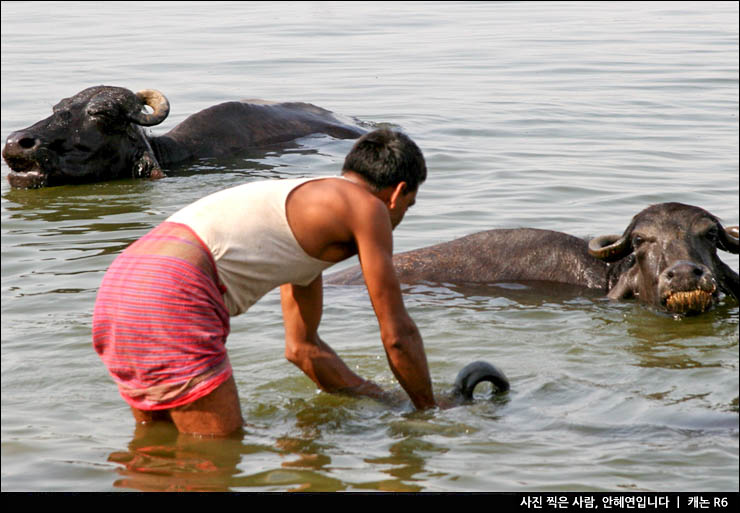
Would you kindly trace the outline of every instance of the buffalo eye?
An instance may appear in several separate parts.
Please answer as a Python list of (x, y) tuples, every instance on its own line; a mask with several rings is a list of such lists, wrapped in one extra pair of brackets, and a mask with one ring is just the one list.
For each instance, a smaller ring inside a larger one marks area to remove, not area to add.
[(88, 105), (86, 111), (87, 115), (94, 121), (99, 124), (104, 126), (117, 124), (120, 114), (119, 106), (115, 103), (108, 101), (93, 100)]
[(113, 117), (114, 117), (114, 113), (109, 110), (103, 108), (95, 107), (89, 107), (87, 110), (87, 114), (92, 118), (99, 120), (104, 121)]
[(62, 111), (55, 112), (56, 118), (58, 120), (63, 122), (67, 122), (71, 120), (72, 116), (72, 113), (67, 110), (60, 110)]
[(716, 225), (713, 225), (705, 231), (704, 236), (705, 238), (714, 243), (716, 243), (718, 239), (719, 233), (718, 229)]
[(89, 116), (90, 122), (94, 124), (100, 132), (106, 134), (117, 133), (125, 128), (126, 124), (122, 123), (117, 113), (109, 111), (100, 111)]
[(645, 242), (645, 238), (639, 235), (634, 235), (632, 238), (632, 245), (634, 249), (636, 249)]

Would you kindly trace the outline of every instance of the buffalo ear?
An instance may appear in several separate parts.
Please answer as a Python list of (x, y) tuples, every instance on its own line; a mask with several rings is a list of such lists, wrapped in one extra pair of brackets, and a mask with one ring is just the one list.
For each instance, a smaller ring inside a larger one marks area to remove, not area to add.
[(132, 164), (132, 176), (135, 178), (147, 178), (158, 179), (166, 176), (163, 172), (149, 141), (142, 130), (138, 129), (137, 131), (142, 147), (140, 152), (134, 160)]
[(740, 253), (740, 227), (736, 226), (732, 226), (720, 231), (718, 242), (718, 247), (723, 250), (735, 254)]
[(621, 259), (628, 255), (632, 250), (632, 246), (628, 237), (619, 235), (605, 235), (594, 238), (590, 241), (588, 247), (588, 251), (590, 255), (598, 259), (608, 262), (613, 262)]
[(134, 161), (133, 166), (132, 174), (134, 178), (145, 178), (158, 179), (166, 176), (162, 170), (155, 157), (149, 152), (144, 152), (138, 159)]

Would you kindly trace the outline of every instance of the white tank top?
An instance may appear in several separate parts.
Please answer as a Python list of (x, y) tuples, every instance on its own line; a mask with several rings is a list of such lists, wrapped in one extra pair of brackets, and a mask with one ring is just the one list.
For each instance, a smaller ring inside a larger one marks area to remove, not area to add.
[(173, 214), (167, 221), (185, 224), (197, 234), (213, 254), (220, 280), (227, 289), (223, 297), (231, 317), (243, 313), (269, 291), (285, 283), (291, 283), (304, 286), (308, 285), (325, 269), (335, 263), (313, 258), (306, 253), (296, 240), (287, 220), (286, 209), (286, 200), (291, 191), (308, 181), (325, 178), (270, 180), (249, 183), (217, 192), (201, 199)]

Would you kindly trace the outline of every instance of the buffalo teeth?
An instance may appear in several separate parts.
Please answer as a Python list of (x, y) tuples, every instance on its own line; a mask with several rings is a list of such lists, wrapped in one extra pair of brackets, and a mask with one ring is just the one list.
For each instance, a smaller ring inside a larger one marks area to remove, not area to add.
[(688, 292), (676, 292), (670, 295), (666, 300), (666, 305), (671, 312), (682, 313), (690, 311), (698, 312), (702, 312), (708, 309), (712, 303), (712, 295), (708, 292), (700, 290), (696, 290)]

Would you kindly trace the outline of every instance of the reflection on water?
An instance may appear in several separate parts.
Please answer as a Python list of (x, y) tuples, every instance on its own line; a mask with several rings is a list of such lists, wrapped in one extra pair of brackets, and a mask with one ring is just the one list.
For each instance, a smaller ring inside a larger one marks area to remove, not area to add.
[(367, 429), (355, 424), (363, 417), (362, 404), (367, 406), (369, 402), (324, 394), (294, 411), (295, 425), (282, 427), (288, 432), (275, 438), (272, 445), (256, 442), (268, 439), (258, 426), (247, 423), (244, 431), (227, 438), (198, 437), (180, 434), (170, 422), (161, 422), (135, 425), (133, 437), (125, 450), (117, 450), (109, 454), (108, 461), (116, 464), (115, 488), (143, 491), (216, 491), (251, 490), (320, 491), (373, 490), (395, 492), (422, 491), (428, 473), (427, 460), (448, 451), (445, 446), (425, 439), (431, 435), (453, 439), (474, 433), (474, 428), (456, 422), (440, 421), (433, 413), (415, 412), (398, 415), (385, 428), (371, 427), (383, 431), (390, 441), (383, 454), (377, 454), (377, 448), (368, 448), (374, 455), (357, 459), (344, 453), (335, 441), (350, 436), (367, 436)]
[(243, 455), (260, 449), (243, 445), (241, 436), (237, 435), (229, 438), (219, 438), (197, 437), (179, 434), (172, 423), (156, 422), (148, 425), (138, 424), (127, 451), (116, 451), (110, 454), (108, 461), (122, 465), (116, 470), (120, 477), (113, 483), (113, 487), (145, 491), (228, 491), (233, 479), (239, 472), (238, 465)]
[(286, 164), (285, 159), (298, 158), (305, 162), (320, 160), (324, 155), (320, 148), (311, 146), (313, 141), (320, 142), (327, 138), (318, 134), (293, 141), (272, 145), (268, 147), (247, 149), (236, 155), (222, 158), (205, 158), (194, 161), (179, 163), (164, 170), (168, 177), (185, 177), (195, 175), (206, 175), (212, 173), (229, 173), (245, 177), (248, 181), (256, 179), (264, 179), (285, 178)]
[(9, 189), (3, 196), (8, 202), (5, 208), (10, 213), (9, 220), (42, 221), (49, 223), (78, 220), (105, 219), (109, 217), (144, 212), (151, 206), (150, 194), (154, 182), (139, 180), (123, 180), (102, 184), (94, 184), (48, 188), (36, 190), (27, 190)]
[(712, 310), (700, 316), (685, 317), (675, 316), (649, 309), (635, 309), (625, 324), (632, 341), (627, 350), (638, 357), (638, 364), (645, 367), (680, 369), (722, 367), (725, 363), (712, 355), (720, 351), (731, 351), (738, 343), (737, 301), (732, 298), (725, 298)]
[(603, 299), (606, 294), (600, 290), (562, 283), (534, 281), (510, 282), (504, 282), (487, 284), (473, 283), (433, 283), (429, 282), (411, 285), (402, 285), (404, 292), (416, 295), (424, 295), (431, 301), (447, 302), (455, 298), (462, 299), (474, 308), (476, 303), (487, 305), (494, 298), (502, 299), (501, 304), (508, 306), (514, 304), (524, 307), (541, 307), (547, 304), (559, 304), (566, 308), (570, 304), (577, 308), (582, 308), (584, 304)]

